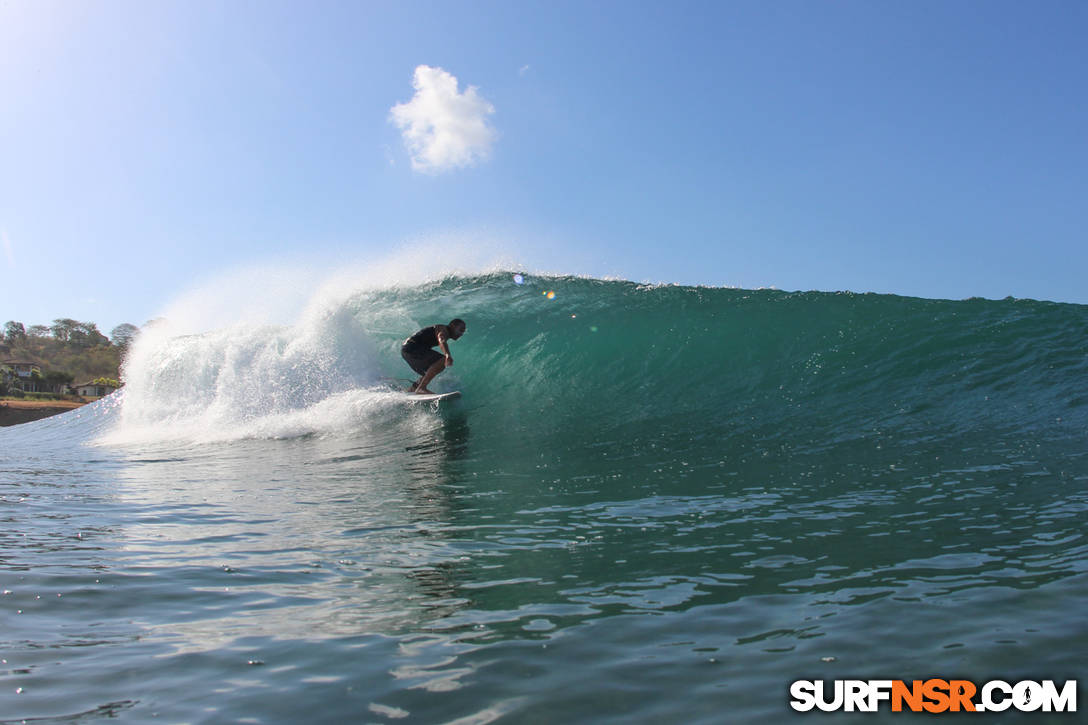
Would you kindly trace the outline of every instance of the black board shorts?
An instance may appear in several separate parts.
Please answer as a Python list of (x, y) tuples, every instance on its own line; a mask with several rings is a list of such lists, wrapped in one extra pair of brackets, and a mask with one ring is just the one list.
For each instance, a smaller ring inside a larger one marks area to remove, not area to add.
[(421, 375), (425, 375), (426, 371), (437, 361), (444, 359), (444, 355), (433, 349), (429, 348), (424, 348), (411, 345), (404, 345), (401, 350), (401, 354), (403, 358), (415, 372)]

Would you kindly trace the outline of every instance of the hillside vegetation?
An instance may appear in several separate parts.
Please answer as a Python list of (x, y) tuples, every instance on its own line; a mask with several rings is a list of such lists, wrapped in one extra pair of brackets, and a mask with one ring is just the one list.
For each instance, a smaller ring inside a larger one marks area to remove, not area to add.
[(42, 378), (48, 380), (81, 383), (99, 379), (119, 380), (121, 361), (138, 328), (131, 324), (120, 325), (112, 331), (112, 339), (99, 332), (95, 323), (86, 323), (68, 319), (57, 319), (50, 326), (36, 325), (26, 328), (20, 322), (10, 321), (5, 324), (0, 342), (0, 363), (19, 362), (36, 364), (41, 368)]

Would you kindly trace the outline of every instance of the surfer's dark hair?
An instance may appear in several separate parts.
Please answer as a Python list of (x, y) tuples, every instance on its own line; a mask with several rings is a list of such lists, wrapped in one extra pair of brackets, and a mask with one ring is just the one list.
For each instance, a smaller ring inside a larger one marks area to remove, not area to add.
[(462, 319), (458, 318), (454, 318), (449, 324), (448, 326), (453, 327), (455, 326), (468, 329), (466, 323)]

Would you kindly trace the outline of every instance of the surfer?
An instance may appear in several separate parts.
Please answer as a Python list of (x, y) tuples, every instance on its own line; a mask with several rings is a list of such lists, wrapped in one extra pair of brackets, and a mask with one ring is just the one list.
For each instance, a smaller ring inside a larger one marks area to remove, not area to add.
[[(401, 347), (401, 355), (413, 370), (421, 376), (409, 389), (409, 393), (434, 394), (427, 387), (430, 381), (444, 369), (453, 365), (453, 360), (446, 341), (459, 339), (466, 330), (466, 323), (458, 317), (446, 325), (438, 324), (423, 328), (408, 338)], [(440, 353), (432, 348), (437, 347), (441, 349)]]

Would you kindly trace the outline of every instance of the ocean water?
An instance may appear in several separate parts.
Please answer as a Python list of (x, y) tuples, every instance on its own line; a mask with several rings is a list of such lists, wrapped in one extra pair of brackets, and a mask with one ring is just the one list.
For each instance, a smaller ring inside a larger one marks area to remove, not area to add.
[[(637, 285), (620, 281), (497, 273), (354, 291), (287, 326), (239, 324), (199, 334), (147, 331), (128, 360), (123, 392), (71, 413), (0, 432), (0, 721), (509, 723), (767, 722), (806, 717), (789, 709), (789, 684), (796, 679), (1084, 679), (1088, 665), (1088, 307), (1021, 300), (934, 301), (890, 296)], [(439, 408), (406, 404), (384, 378), (408, 377), (398, 343), (419, 326), (464, 317), (469, 331), (451, 346), (456, 362), (432, 387), (463, 390), (462, 399)], [(1048, 719), (1006, 712), (999, 721)]]

